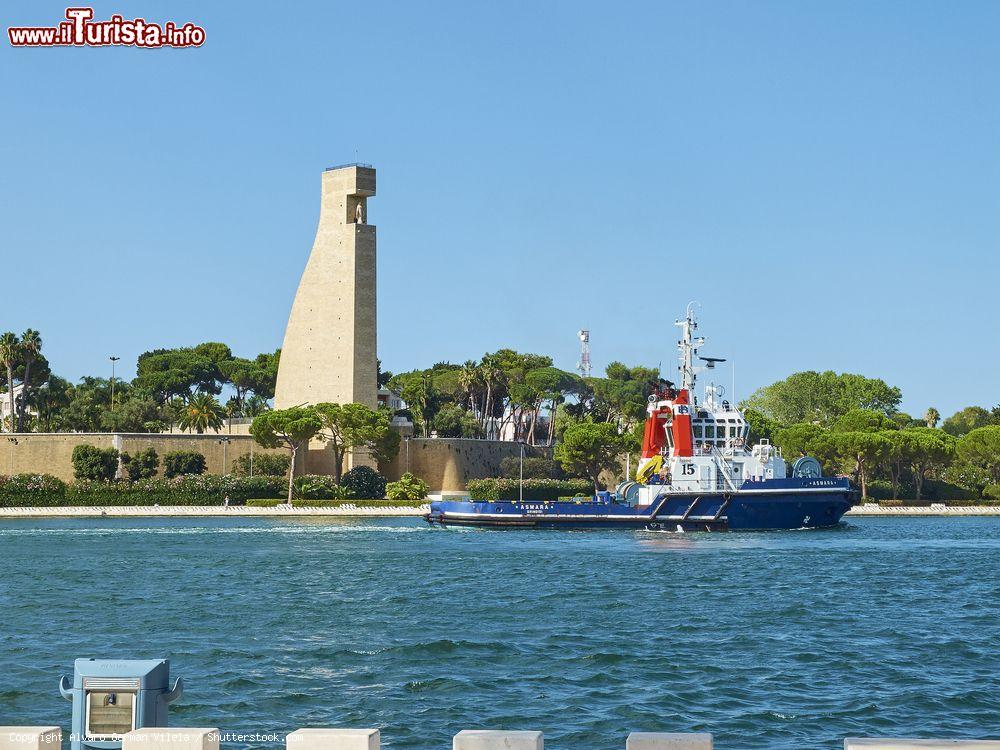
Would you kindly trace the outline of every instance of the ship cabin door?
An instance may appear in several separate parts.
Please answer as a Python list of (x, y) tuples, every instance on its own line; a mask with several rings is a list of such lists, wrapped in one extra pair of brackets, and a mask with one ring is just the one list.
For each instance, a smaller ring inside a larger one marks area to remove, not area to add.
[(713, 478), (713, 466), (704, 464), (700, 465), (700, 474), (699, 478), (700, 486), (703, 491), (710, 491), (715, 489)]

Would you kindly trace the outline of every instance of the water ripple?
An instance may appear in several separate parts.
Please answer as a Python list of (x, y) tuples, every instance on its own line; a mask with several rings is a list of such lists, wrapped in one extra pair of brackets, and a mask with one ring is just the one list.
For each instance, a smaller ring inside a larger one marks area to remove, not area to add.
[(838, 748), (847, 735), (1000, 736), (1000, 576), (1000, 518), (859, 519), (832, 531), (755, 534), (661, 534), (641, 532), (507, 532), (429, 529), (414, 519), (191, 519), (57, 519), (0, 521), (0, 542), (7, 564), (0, 582), (0, 713), (8, 724), (69, 724), (68, 704), (58, 695), (57, 680), (79, 656), (171, 657), (173, 672), (186, 678), (186, 696), (171, 710), (175, 723), (261, 733), (321, 725), (379, 726), (387, 749), (443, 748), (460, 728), (544, 729), (549, 747), (579, 750), (620, 748), (628, 731), (711, 731), (719, 748)]

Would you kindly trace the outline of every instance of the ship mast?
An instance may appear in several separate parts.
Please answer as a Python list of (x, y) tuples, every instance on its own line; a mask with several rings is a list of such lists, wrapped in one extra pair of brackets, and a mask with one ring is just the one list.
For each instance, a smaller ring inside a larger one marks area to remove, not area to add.
[(691, 302), (687, 305), (685, 319), (675, 321), (675, 325), (682, 329), (682, 338), (678, 343), (680, 365), (679, 369), (681, 374), (680, 387), (686, 390), (693, 396), (696, 379), (696, 372), (702, 368), (695, 368), (694, 358), (697, 353), (697, 348), (706, 342), (703, 337), (694, 337), (694, 332), (697, 328), (697, 323), (694, 316), (694, 307), (697, 303)]

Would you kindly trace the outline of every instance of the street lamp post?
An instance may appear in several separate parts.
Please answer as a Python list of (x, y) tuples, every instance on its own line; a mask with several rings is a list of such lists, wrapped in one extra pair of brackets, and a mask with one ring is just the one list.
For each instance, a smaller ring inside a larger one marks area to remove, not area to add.
[(520, 454), (519, 455), (519, 500), (522, 505), (524, 501), (523, 492), (523, 472), (524, 450), (525, 441), (519, 441)]
[(14, 437), (8, 437), (7, 439), (10, 444), (10, 468), (9, 472), (12, 477), (14, 474), (14, 448), (18, 443), (18, 439)]
[(222, 444), (223, 448), (223, 456), (222, 473), (224, 476), (227, 475), (227, 449), (231, 439), (229, 436), (222, 436), (217, 442)]
[(113, 414), (115, 410), (115, 363), (120, 360), (120, 357), (114, 356), (110, 356), (109, 358), (111, 362), (112, 369), (111, 382), (111, 410)]

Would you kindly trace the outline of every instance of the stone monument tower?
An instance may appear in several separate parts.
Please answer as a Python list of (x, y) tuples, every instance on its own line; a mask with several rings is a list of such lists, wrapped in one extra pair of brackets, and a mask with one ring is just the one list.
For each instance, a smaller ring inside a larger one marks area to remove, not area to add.
[[(275, 407), (279, 409), (322, 402), (359, 403), (375, 408), (377, 404), (376, 306), (376, 228), (367, 223), (367, 199), (375, 195), (376, 170), (368, 165), (353, 164), (329, 169), (323, 172), (320, 216), (315, 239), (293, 303), (284, 338), (275, 393)], [(320, 469), (320, 457), (310, 450), (306, 470)]]

